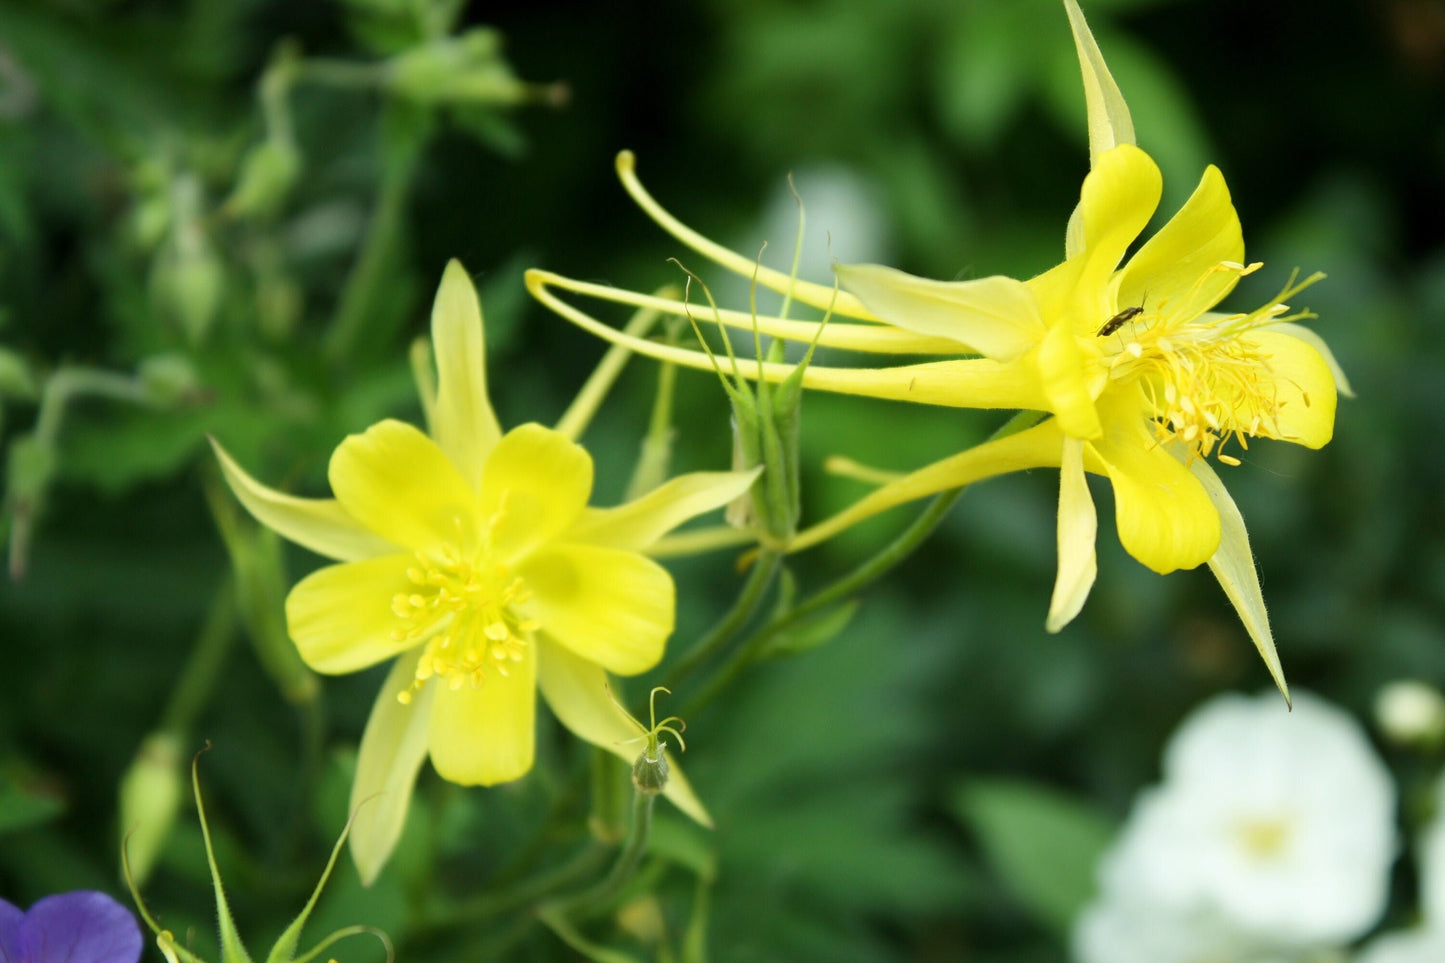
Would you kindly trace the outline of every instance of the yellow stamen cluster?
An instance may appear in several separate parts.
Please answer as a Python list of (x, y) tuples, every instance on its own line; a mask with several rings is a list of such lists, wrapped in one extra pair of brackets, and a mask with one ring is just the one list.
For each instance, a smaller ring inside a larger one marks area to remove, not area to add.
[[(1292, 283), (1270, 302), (1250, 314), (1188, 316), (1177, 311), (1170, 313), (1170, 301), (1162, 301), (1141, 313), (1119, 333), (1109, 364), (1110, 379), (1138, 381), (1153, 415), (1153, 429), (1160, 443), (1180, 442), (1199, 458), (1216, 454), (1223, 464), (1239, 465), (1239, 459), (1221, 451), (1231, 438), (1247, 451), (1249, 436), (1279, 436), (1279, 412), (1297, 396), (1306, 406), (1311, 402), (1306, 392), (1280, 392), (1281, 385), (1290, 385), (1274, 371), (1256, 343), (1240, 336), (1267, 324), (1309, 316), (1307, 312), (1289, 316), (1284, 300), (1314, 281), (1313, 277), (1298, 285)], [(1245, 276), (1262, 266), (1221, 262), (1200, 278), (1195, 289), (1210, 275), (1223, 270)], [(1195, 291), (1191, 290), (1182, 300), (1189, 303)]]
[(1273, 861), (1283, 856), (1290, 843), (1293, 827), (1292, 821), (1286, 817), (1276, 816), (1241, 820), (1235, 826), (1236, 838), (1248, 855), (1258, 862)]
[(406, 574), (416, 589), (393, 596), (391, 610), (403, 624), (391, 633), (394, 641), (426, 641), (411, 688), (397, 695), (402, 704), (410, 703), (413, 693), (435, 676), (455, 691), (465, 686), (481, 687), (489, 670), (506, 677), (510, 665), (522, 660), (531, 634), (540, 626), (535, 620), (520, 617), (515, 609), (531, 597), (523, 582), (503, 564), (491, 560), (485, 552), (478, 558), (469, 558), (449, 546), (437, 554), (417, 553)]

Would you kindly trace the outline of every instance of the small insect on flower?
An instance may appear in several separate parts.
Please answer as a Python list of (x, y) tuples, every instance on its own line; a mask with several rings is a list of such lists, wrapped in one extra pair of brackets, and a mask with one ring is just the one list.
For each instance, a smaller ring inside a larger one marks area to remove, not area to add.
[(1097, 332), (1097, 336), (1103, 337), (1112, 334), (1118, 330), (1125, 324), (1142, 314), (1144, 310), (1143, 305), (1126, 308), (1109, 319)]

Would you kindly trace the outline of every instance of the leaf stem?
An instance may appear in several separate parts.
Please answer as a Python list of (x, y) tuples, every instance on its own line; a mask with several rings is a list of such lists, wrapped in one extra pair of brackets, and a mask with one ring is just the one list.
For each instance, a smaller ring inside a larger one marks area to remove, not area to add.
[(753, 566), (748, 578), (732, 607), (716, 625), (684, 654), (666, 677), (664, 686), (674, 688), (720, 651), (725, 644), (754, 616), (779, 569), (781, 556), (778, 552), (763, 550)]

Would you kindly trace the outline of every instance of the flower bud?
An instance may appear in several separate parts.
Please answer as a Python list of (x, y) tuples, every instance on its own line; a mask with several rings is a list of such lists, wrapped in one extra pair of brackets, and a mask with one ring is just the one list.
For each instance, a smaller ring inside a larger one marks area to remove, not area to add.
[(633, 767), (632, 776), (633, 785), (637, 793), (645, 795), (657, 795), (665, 789), (669, 774), (669, 764), (664, 753), (660, 747), (655, 748), (650, 744), (638, 757)]
[(183, 757), (182, 748), (174, 735), (157, 731), (146, 738), (120, 782), (120, 827), (126, 841), (125, 850), (131, 871), (138, 885), (143, 885), (156, 863), (170, 834), (180, 807), (184, 791), (182, 771)]
[(144, 359), (138, 367), (138, 378), (150, 402), (162, 407), (170, 407), (183, 402), (193, 400), (198, 396), (200, 389), (199, 379), (191, 362), (183, 356), (176, 354), (163, 354)]
[(282, 138), (273, 137), (253, 146), (242, 162), (241, 171), (234, 189), (222, 208), (227, 214), (237, 217), (264, 217), (274, 214), (284, 202), (296, 180), (301, 168), (301, 156), (293, 144)]
[(1445, 696), (1436, 688), (1418, 680), (1399, 680), (1386, 685), (1378, 693), (1375, 705), (1376, 724), (1387, 740), (1399, 746), (1431, 747), (1445, 741)]
[(530, 98), (532, 89), (514, 76), (506, 62), (500, 55), (500, 42), (495, 31), (477, 27), (459, 36), (435, 41), (406, 51), (390, 62), (390, 87), (402, 97), (425, 103), (518, 104)]
[(156, 260), (152, 275), (153, 291), (163, 309), (177, 320), (190, 343), (198, 344), (204, 341), (218, 311), (224, 283), (224, 269), (204, 241), (197, 244), (171, 244)]

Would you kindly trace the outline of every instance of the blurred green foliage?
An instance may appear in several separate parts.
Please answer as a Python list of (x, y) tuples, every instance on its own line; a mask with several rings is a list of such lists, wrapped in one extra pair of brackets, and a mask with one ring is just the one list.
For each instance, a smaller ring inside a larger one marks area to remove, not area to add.
[[(494, 396), (504, 424), (555, 419), (603, 349), (524, 299), (520, 271), (535, 264), (641, 289), (676, 280), (675, 246), (631, 207), (612, 177), (612, 154), (630, 146), (652, 191), (690, 224), (745, 249), (769, 232), (766, 210), (788, 171), (844, 170), (854, 204), (880, 225), (877, 257), (927, 276), (1027, 275), (1054, 263), (1086, 163), (1083, 104), (1066, 21), (1055, 0), (752, 0), (680, 5), (563, 3), (499, 9), (381, 0), (299, 5), (271, 0), (8, 0), (0, 4), (0, 370), (7, 529), (19, 578), (0, 593), (0, 893), (18, 904), (73, 887), (117, 889), (122, 779), (153, 733), (214, 750), (202, 764), (213, 830), (242, 932), (278, 933), (313, 885), (345, 813), (354, 746), (380, 676), (315, 680), (277, 634), (284, 589), (317, 562), (219, 509), (204, 434), (214, 433), (259, 477), (317, 494), (335, 442), (383, 416), (419, 417), (406, 355), (447, 257), (458, 256), (480, 280)], [(1067, 916), (1087, 891), (1080, 867), (1155, 768), (1163, 738), (1193, 704), (1224, 687), (1263, 688), (1269, 681), (1212, 578), (1197, 572), (1160, 579), (1128, 558), (1103, 526), (1099, 582), (1081, 618), (1059, 637), (1042, 631), (1054, 560), (1055, 479), (1042, 472), (970, 490), (921, 552), (823, 630), (806, 626), (689, 725), (688, 772), (719, 821), (708, 835), (663, 809), (644, 871), (669, 935), (719, 960), (1059, 960)], [(1335, 441), (1321, 453), (1261, 442), (1227, 478), (1248, 522), (1289, 680), (1365, 714), (1379, 685), (1403, 676), (1445, 685), (1445, 381), (1439, 328), (1445, 315), (1445, 36), (1438, 1), (1093, 0), (1084, 6), (1166, 182), (1165, 213), (1190, 192), (1206, 162), (1224, 169), (1261, 270), (1237, 301), (1262, 302), (1294, 265), (1330, 274), (1307, 300), (1360, 396), (1341, 405)], [(539, 856), (585, 845), (586, 754), (548, 730), (532, 777), (496, 790), (463, 790), (426, 776), (396, 859), (369, 891), (342, 865), (312, 923), (316, 934), (357, 921), (384, 927), (409, 959), (572, 959), (560, 941), (507, 907)], [(904, 469), (986, 437), (999, 418), (810, 395), (803, 402), (803, 512), (816, 519), (861, 491), (818, 470), (829, 453)], [(166, 925), (204, 954), (214, 951), (213, 914), (197, 824), (183, 804), (145, 888)], [(589, 435), (604, 503), (622, 495), (647, 422), (657, 370), (635, 363)], [(714, 378), (678, 375), (674, 468), (720, 468), (729, 456), (726, 404)], [(678, 650), (702, 633), (738, 591), (726, 558), (680, 561)], [(803, 587), (833, 577), (906, 524), (900, 509), (794, 561)], [(862, 215), (843, 204), (810, 209), (810, 250), (852, 243), (842, 230)], [(650, 957), (646, 925), (601, 936), (639, 958)], [(1401, 779), (1418, 786), (1438, 761), (1396, 754)], [(360, 942), (337, 950), (348, 961), (378, 955)], [(788, 232), (773, 236), (770, 257), (792, 249)]]

